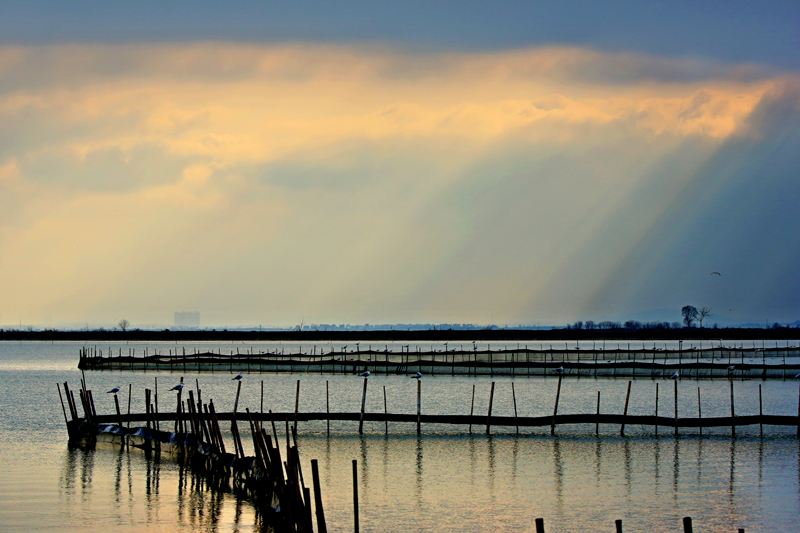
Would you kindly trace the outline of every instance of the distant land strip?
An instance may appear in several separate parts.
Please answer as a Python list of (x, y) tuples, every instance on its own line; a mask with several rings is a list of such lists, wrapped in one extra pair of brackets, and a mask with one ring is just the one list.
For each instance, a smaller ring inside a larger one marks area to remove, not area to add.
[(540, 329), (496, 328), (486, 329), (422, 329), (418, 330), (398, 329), (374, 330), (274, 330), (212, 329), (182, 330), (160, 329), (130, 329), (125, 331), (106, 329), (80, 330), (0, 330), (0, 341), (272, 341), (303, 342), (326, 341), (336, 342), (349, 341), (419, 341), (423, 342), (472, 341), (590, 341), (594, 340), (619, 341), (723, 340), (800, 340), (800, 327), (742, 328), (693, 327), (689, 328), (639, 328), (582, 329), (568, 328)]

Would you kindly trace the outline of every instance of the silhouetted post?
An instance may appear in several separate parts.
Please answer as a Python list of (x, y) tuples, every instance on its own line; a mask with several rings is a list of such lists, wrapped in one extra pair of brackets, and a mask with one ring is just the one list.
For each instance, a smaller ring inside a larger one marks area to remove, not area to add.
[(735, 419), (734, 393), (734, 387), (733, 378), (730, 381), (730, 400), (731, 416), (732, 420), (731, 424), (732, 437), (736, 436), (735, 422), (734, 417)]
[(623, 533), (622, 521), (621, 519), (617, 519), (616, 521), (615, 519), (615, 529), (616, 533)]
[(511, 384), (512, 392), (513, 405), (514, 409), (514, 414), (516, 426), (516, 434), (520, 433), (519, 432), (518, 418), (517, 411), (517, 406), (515, 394), (515, 389), (513, 381)]
[(693, 530), (692, 521), (691, 517), (684, 517), (683, 520), (683, 525), (684, 533), (693, 533)]
[(421, 380), (417, 378), (417, 435), (420, 435), (421, 431)]
[(598, 389), (597, 394), (596, 416), (596, 436), (599, 436), (599, 426), (600, 404), (600, 392)]
[(543, 518), (536, 518), (535, 521), (536, 533), (545, 533), (544, 523)]
[(359, 434), (363, 434), (363, 423), (365, 408), (365, 404), (367, 389), (367, 383), (368, 379), (366, 376), (363, 381), (363, 389), (362, 394), (360, 414), (359, 421), (359, 428), (358, 430)]
[(357, 464), (357, 460), (353, 458), (352, 462), (353, 480), (353, 491), (354, 513), (354, 532), (359, 533), (359, 516), (358, 493)]
[(798, 413), (797, 411), (798, 419), (797, 435), (799, 439), (800, 437), (800, 385), (798, 385)]
[(235, 398), (235, 402), (233, 411), (234, 415), (238, 410), (238, 406), (242, 382), (240, 379), (237, 383), (237, 390)]
[(387, 405), (386, 392), (386, 388), (384, 384), (383, 389), (384, 410), (385, 420), (385, 432), (388, 436), (388, 414)]
[(745, 533), (745, 529), (743, 528), (738, 528), (738, 533)]
[(328, 437), (330, 434), (330, 421), (329, 398), (329, 383), (327, 379), (326, 382), (326, 421), (327, 431)]
[(551, 435), (554, 435), (556, 423), (556, 419), (558, 408), (562, 379), (562, 375), (559, 375), (557, 386), (557, 392), (555, 400), (553, 415), (551, 426)]
[(62, 396), (60, 384), (57, 381), (57, 388), (62, 408), (62, 412), (64, 416), (65, 422), (65, 424), (69, 431), (69, 423), (64, 403), (63, 396)]
[[(472, 386), (472, 396), (470, 413), (469, 432), (471, 435), (472, 431), (472, 418), (474, 410), (475, 388), (475, 383)], [(799, 395), (798, 406), (798, 414), (800, 417), (800, 397)], [(798, 425), (798, 436), (800, 436), (800, 425)]]
[[(127, 404), (127, 414), (130, 418), (131, 403), (132, 389), (132, 385), (133, 384), (129, 383), (128, 403)], [(130, 419), (128, 419), (127, 423), (127, 427), (130, 428)]]
[(658, 425), (657, 420), (658, 414), (659, 392), (659, 384), (657, 381), (656, 383), (655, 407), (655, 415), (656, 419), (655, 430), (655, 434), (657, 437), (658, 433)]
[(122, 421), (121, 416), (120, 407), (118, 399), (118, 395), (114, 392), (114, 400), (117, 418), (118, 418), (118, 424), (121, 428), (122, 424)]
[(318, 533), (326, 533), (327, 531), (320, 485), (320, 479), (317, 459), (312, 459), (311, 461), (313, 485), (315, 496), (315, 505), (317, 524)]
[(703, 432), (702, 417), (701, 399), (700, 394), (700, 387), (698, 387), (697, 390), (698, 413), (699, 423), (699, 433), (702, 437)]
[(264, 382), (265, 381), (261, 380), (260, 385), (260, 412), (263, 416), (264, 409), (263, 411), (264, 388)]
[(762, 419), (763, 415), (762, 394), (762, 386), (760, 383), (758, 387), (759, 393), (759, 413), (760, 421), (759, 419), (760, 438), (764, 439), (763, 438), (763, 423)]
[(297, 432), (298, 418), (299, 406), (300, 384), (299, 378), (296, 382), (296, 396), (295, 400), (294, 419), (294, 431)]
[(629, 403), (632, 381), (628, 381), (626, 397), (624, 408), (623, 417), (623, 421), (620, 432), (620, 436), (624, 436), (625, 422), (627, 415)]
[(674, 432), (675, 436), (678, 436), (678, 384), (676, 379), (674, 382), (674, 411), (675, 427)]
[(489, 403), (488, 410), (486, 426), (486, 435), (490, 434), (491, 422), (491, 417), (493, 402), (493, 398), (495, 386), (495, 381), (491, 382)]

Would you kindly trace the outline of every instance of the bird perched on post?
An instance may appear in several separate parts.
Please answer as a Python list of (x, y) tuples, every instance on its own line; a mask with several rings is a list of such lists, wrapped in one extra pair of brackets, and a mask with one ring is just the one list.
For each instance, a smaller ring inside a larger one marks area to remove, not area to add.
[(680, 375), (678, 370), (677, 370), (672, 374), (671, 379), (675, 380), (679, 378)]
[(113, 387), (112, 389), (107, 391), (107, 393), (111, 393), (116, 394), (120, 391), (120, 387)]
[(421, 379), (423, 376), (424, 375), (420, 372), (418, 371), (413, 375), (408, 377), (411, 377), (417, 379)]
[(170, 389), (172, 391), (182, 391), (183, 387), (184, 389), (184, 385), (183, 383), (179, 383)]
[(371, 373), (367, 370), (366, 370), (359, 374), (360, 377), (369, 377)]
[(242, 374), (237, 374), (236, 376), (232, 378), (232, 380), (241, 381), (243, 378)]

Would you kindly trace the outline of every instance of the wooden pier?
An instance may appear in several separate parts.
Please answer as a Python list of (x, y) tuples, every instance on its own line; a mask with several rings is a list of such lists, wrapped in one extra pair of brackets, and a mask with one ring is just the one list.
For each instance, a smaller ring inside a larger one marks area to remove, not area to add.
[(126, 370), (135, 371), (162, 370), (204, 372), (222, 371), (343, 373), (350, 374), (368, 370), (373, 373), (394, 374), (420, 373), (447, 375), (504, 375), (517, 376), (566, 375), (644, 378), (670, 377), (677, 372), (679, 376), (705, 379), (718, 378), (792, 379), (800, 375), (800, 347), (779, 345), (773, 347), (755, 348), (717, 346), (700, 349), (678, 350), (657, 348), (573, 349), (568, 347), (497, 349), (449, 349), (424, 349), (392, 351), (386, 346), (382, 351), (371, 347), (351, 351), (343, 349), (323, 351), (315, 346), (311, 351), (288, 353), (283, 349), (266, 352), (231, 350), (227, 353), (218, 352), (202, 352), (177, 348), (166, 353), (150, 353), (146, 347), (138, 353), (131, 347), (124, 354), (121, 348), (83, 347), (79, 352), (79, 368), (86, 370)]

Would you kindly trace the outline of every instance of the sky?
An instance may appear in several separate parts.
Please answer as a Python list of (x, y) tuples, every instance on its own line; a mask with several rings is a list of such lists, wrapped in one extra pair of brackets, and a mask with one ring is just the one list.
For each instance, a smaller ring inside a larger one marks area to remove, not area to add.
[(711, 306), (713, 323), (786, 322), (800, 319), (800, 175), (800, 5), (796, 2), (480, 2), (237, 2), (226, 8), (216, 2), (2, 2), (0, 11), (0, 326), (114, 325), (124, 317), (137, 326), (172, 324), (174, 311), (199, 311), (203, 325), (289, 325), (302, 323), (428, 323), (558, 324), (576, 320), (679, 320), (682, 305)]

